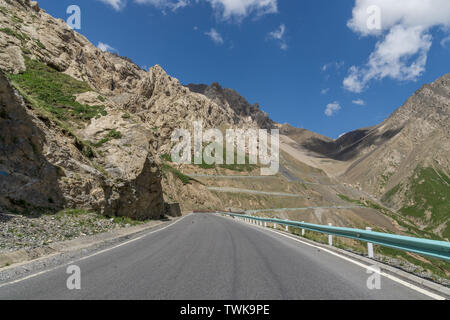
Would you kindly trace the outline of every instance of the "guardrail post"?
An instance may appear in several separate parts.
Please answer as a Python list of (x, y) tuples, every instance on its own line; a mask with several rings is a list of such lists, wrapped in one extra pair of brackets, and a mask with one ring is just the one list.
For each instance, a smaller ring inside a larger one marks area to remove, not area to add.
[[(330, 233), (330, 235), (328, 235), (328, 242), (330, 246), (333, 246), (333, 237)], [(330, 223), (327, 225), (332, 226), (332, 224)]]
[(277, 229), (277, 224), (275, 222), (273, 225), (274, 230), (275, 229)]
[[(368, 246), (368, 257), (370, 258), (374, 258), (374, 252), (373, 243), (369, 243), (367, 244)], [(372, 231), (372, 228), (368, 227), (366, 227), (367, 232), (368, 231)]]
[[(302, 228), (302, 229), (301, 233), (303, 237), (305, 234), (305, 229)], [(302, 223), (305, 223), (303, 220)]]
[(264, 222), (264, 227), (267, 228), (267, 222)]
[(289, 226), (286, 226), (285, 228), (286, 232), (289, 232)]

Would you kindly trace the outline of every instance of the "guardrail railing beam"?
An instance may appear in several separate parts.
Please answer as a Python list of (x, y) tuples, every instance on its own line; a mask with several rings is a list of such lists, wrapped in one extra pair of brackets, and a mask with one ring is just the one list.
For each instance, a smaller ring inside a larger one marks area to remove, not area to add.
[(400, 235), (377, 232), (368, 229), (366, 230), (350, 228), (337, 227), (329, 225), (318, 225), (295, 221), (284, 220), (269, 218), (254, 217), (241, 214), (226, 213), (222, 212), (216, 212), (219, 214), (242, 218), (249, 223), (256, 224), (256, 221), (273, 224), (274, 229), (278, 229), (278, 225), (284, 226), (288, 232), (290, 227), (298, 228), (302, 230), (302, 236), (304, 236), (306, 230), (329, 235), (329, 244), (332, 245), (332, 236), (342, 237), (366, 242), (368, 246), (368, 253), (369, 257), (374, 257), (373, 245), (379, 245), (399, 250), (415, 253), (445, 260), (450, 261), (450, 242), (433, 240)]

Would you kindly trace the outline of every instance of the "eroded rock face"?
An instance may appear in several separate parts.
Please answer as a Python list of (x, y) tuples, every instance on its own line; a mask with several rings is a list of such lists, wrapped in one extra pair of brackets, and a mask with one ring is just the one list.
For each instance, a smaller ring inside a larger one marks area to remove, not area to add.
[[(102, 158), (88, 159), (79, 149), (75, 140), (50, 120), (38, 113), (25, 103), (21, 97), (15, 92), (4, 75), (0, 74), (0, 205), (7, 208), (21, 210), (25, 209), (43, 211), (67, 208), (91, 208), (107, 215), (126, 216), (138, 219), (159, 218), (164, 212), (160, 170), (150, 150), (151, 136), (143, 127), (130, 122), (127, 125), (117, 112), (103, 118), (97, 127), (105, 130), (120, 123), (124, 135), (117, 143), (106, 146)], [(84, 129), (86, 138), (96, 138), (100, 133), (89, 126)], [(122, 149), (120, 142), (130, 142), (134, 145), (131, 150)]]
[(46, 208), (56, 208), (64, 206), (66, 202), (58, 181), (65, 173), (58, 166), (50, 162), (47, 156), (51, 151), (51, 146), (55, 141), (46, 129), (44, 123), (33, 116), (13, 90), (4, 75), (0, 72), (0, 201), (0, 205), (12, 207), (29, 204), (35, 206)]
[[(97, 160), (98, 165), (102, 167), (106, 173), (107, 180), (103, 188), (107, 195), (107, 204), (104, 210), (107, 214), (132, 217), (138, 219), (163, 216), (164, 212), (160, 170), (154, 156), (155, 152), (154, 145), (156, 141), (152, 131), (142, 124), (137, 117), (129, 115), (119, 110), (110, 110), (108, 115), (92, 120), (86, 128), (79, 130), (79, 135), (84, 139), (98, 144), (103, 139), (109, 139), (103, 145), (98, 146), (98, 153), (102, 154)], [(110, 135), (115, 132), (115, 137)]]

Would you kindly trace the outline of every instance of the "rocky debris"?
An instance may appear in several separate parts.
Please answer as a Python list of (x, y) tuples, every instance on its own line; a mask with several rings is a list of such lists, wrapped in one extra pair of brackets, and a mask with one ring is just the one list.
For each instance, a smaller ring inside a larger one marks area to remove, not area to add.
[(102, 216), (92, 213), (81, 211), (69, 211), (60, 213), (56, 215), (43, 215), (27, 216), (3, 213), (0, 210), (0, 237), (2, 240), (0, 243), (0, 253), (13, 252), (22, 249), (29, 249), (40, 248), (55, 242), (69, 240), (105, 232), (118, 228), (129, 227), (131, 223), (126, 220), (119, 220)]
[(450, 287), (450, 280), (447, 278), (440, 277), (428, 270), (402, 259), (395, 258), (384, 256), (377, 256), (376, 259), (383, 263), (397, 268), (407, 272), (415, 275), (421, 278), (429, 280), (438, 283), (447, 287)]

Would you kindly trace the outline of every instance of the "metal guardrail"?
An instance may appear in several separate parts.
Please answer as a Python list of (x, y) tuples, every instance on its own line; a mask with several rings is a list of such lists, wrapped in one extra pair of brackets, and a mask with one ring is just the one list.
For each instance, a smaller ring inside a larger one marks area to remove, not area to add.
[(379, 245), (396, 249), (415, 253), (445, 260), (450, 261), (450, 242), (425, 239), (378, 232), (371, 231), (370, 229), (366, 230), (340, 227), (311, 224), (307, 223), (294, 221), (259, 217), (237, 214), (226, 212), (216, 212), (222, 214), (252, 222), (267, 225), (267, 223), (289, 227), (293, 227), (302, 229), (302, 235), (304, 235), (304, 229), (329, 235), (329, 244), (332, 245), (332, 235), (367, 242), (369, 245), (369, 257), (373, 257), (373, 244)]

